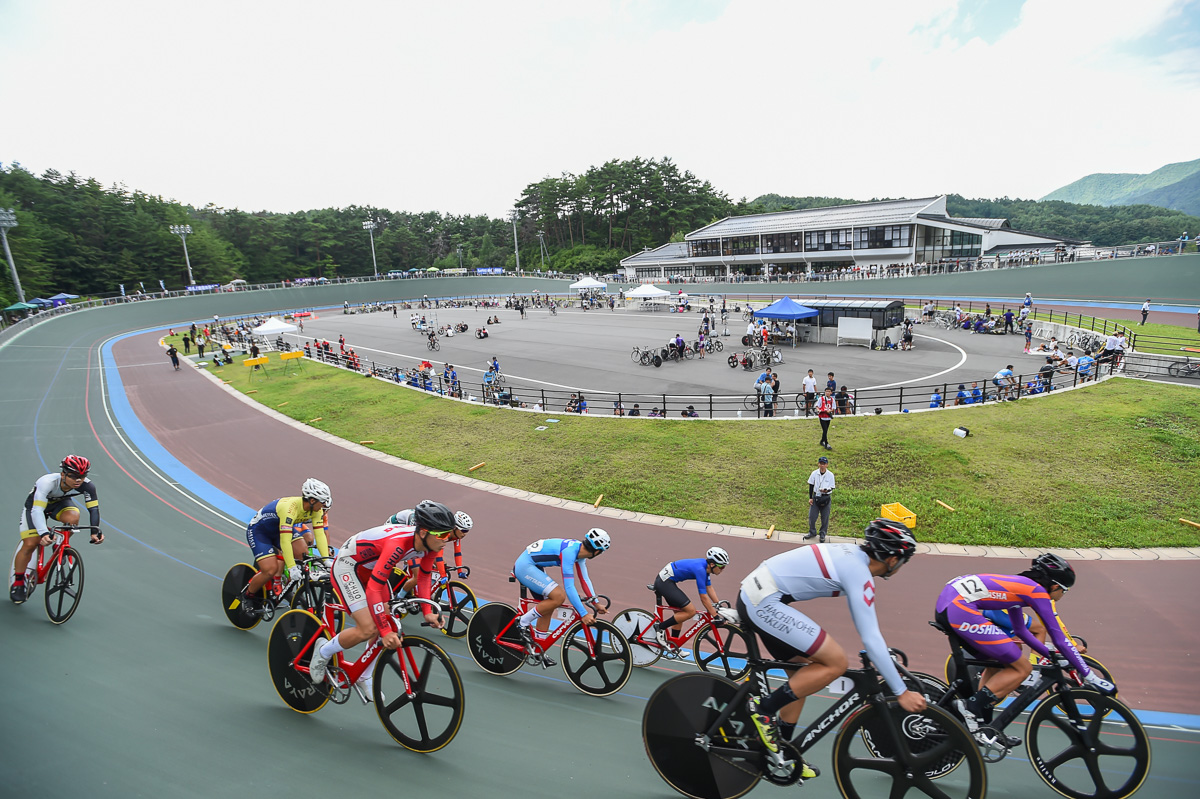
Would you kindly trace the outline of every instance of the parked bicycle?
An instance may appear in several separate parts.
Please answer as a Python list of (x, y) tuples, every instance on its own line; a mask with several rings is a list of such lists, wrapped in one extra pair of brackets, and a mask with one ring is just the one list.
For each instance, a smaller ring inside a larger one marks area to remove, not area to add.
[[(630, 643), (633, 666), (642, 668), (651, 666), (661, 658), (669, 660), (687, 660), (688, 654), (684, 649), (691, 642), (691, 658), (700, 670), (738, 681), (749, 671), (746, 658), (749, 651), (748, 634), (737, 626), (714, 618), (704, 610), (699, 611), (692, 622), (677, 635), (672, 628), (668, 628), (666, 647), (658, 642), (655, 625), (674, 616), (674, 609), (666, 605), (661, 595), (655, 593), (656, 604), (653, 612), (637, 608), (626, 609), (614, 617), (613, 624)], [(730, 608), (730, 602), (720, 601), (717, 608)], [(653, 591), (655, 587), (651, 584), (646, 587)]]
[[(746, 410), (759, 414), (765, 410), (762, 399), (762, 393), (756, 390), (752, 393), (745, 396), (743, 401), (743, 405)], [(789, 395), (782, 393), (777, 394), (773, 394), (773, 410), (776, 415), (781, 415), (789, 406), (789, 396), (794, 397), (790, 402), (795, 402), (795, 395)]]
[[(84, 583), (84, 567), (80, 553), (70, 545), (70, 536), (78, 531), (99, 532), (99, 526), (58, 525), (48, 529), (54, 537), (50, 546), (38, 546), (36, 558), (30, 558), (25, 570), (26, 602), (33, 596), (38, 585), (46, 584), (44, 603), (48, 618), (55, 624), (63, 624), (73, 616), (81, 599)], [(15, 578), (15, 551), (13, 564), (10, 568), (10, 589)], [(17, 552), (22, 547), (18, 543)]]
[(1200, 361), (1194, 361), (1187, 357), (1185, 360), (1174, 362), (1168, 365), (1167, 370), (1169, 375), (1174, 377), (1193, 378), (1200, 379)]

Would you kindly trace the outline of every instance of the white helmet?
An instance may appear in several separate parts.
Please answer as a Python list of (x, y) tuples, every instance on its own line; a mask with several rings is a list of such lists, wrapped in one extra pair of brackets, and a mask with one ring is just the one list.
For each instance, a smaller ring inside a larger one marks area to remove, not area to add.
[(327, 484), (314, 478), (309, 478), (302, 484), (301, 494), (302, 498), (315, 500), (321, 503), (327, 511), (331, 507), (332, 501), (331, 490)]
[(728, 566), (730, 562), (730, 557), (725, 549), (718, 547), (713, 547), (707, 550), (706, 557), (707, 561), (717, 566), (724, 567)]
[(473, 526), (473, 520), (469, 515), (462, 511), (459, 511), (454, 514), (456, 528), (464, 532), (470, 531)]
[(611, 544), (611, 539), (608, 533), (604, 530), (600, 528), (592, 528), (585, 535), (584, 540), (594, 552), (602, 552), (608, 549)]

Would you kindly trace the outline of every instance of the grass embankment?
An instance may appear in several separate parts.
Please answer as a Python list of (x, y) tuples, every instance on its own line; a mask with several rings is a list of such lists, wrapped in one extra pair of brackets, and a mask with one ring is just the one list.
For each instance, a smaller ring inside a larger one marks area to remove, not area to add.
[[(1081, 391), (970, 410), (835, 420), (831, 429), (831, 465), (839, 483), (830, 530), (855, 535), (884, 503), (900, 502), (916, 513), (918, 539), (953, 543), (1043, 547), (1200, 546), (1200, 530), (1179, 523), (1178, 518), (1200, 519), (1200, 390), (1119, 379)], [(457, 403), (308, 361), (284, 368), (272, 352), (269, 379), (236, 364), (215, 372), (241, 392), (255, 389), (254, 399), (293, 417), (351, 441), (374, 440), (373, 449), (461, 475), (480, 461), (488, 465), (471, 475), (500, 484), (590, 503), (603, 493), (605, 505), (649, 513), (755, 527), (799, 530), (807, 527), (807, 478), (821, 453), (816, 420), (761, 422), (577, 418), (558, 413), (542, 415)], [(960, 423), (972, 431), (965, 440), (950, 433)], [(548, 418), (561, 419), (543, 432), (534, 429)], [(939, 499), (957, 510), (953, 514), (935, 504)]]

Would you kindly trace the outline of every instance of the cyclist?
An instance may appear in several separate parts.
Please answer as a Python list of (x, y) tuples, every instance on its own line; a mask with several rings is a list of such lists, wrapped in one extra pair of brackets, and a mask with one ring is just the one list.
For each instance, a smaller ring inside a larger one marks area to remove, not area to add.
[[(332, 570), (332, 581), (354, 619), (355, 626), (346, 628), (330, 641), (319, 638), (309, 665), (311, 681), (319, 685), (326, 678), (328, 661), (338, 653), (379, 636), (384, 649), (395, 650), (400, 644), (399, 630), (390, 608), (391, 591), (387, 582), (395, 567), (411, 556), (420, 555), (417, 589), (418, 597), (429, 600), (431, 593), (431, 578), (436, 558), (448, 539), (458, 534), (454, 515), (445, 504), (424, 500), (413, 509), (412, 525), (383, 525), (360, 532), (348, 538), (339, 551)], [(443, 623), (439, 613), (426, 610), (423, 618), (433, 629), (442, 629)], [(360, 680), (367, 696), (371, 696), (369, 675)]]
[[(582, 601), (596, 596), (587, 572), (586, 561), (594, 558), (611, 547), (611, 538), (605, 530), (592, 527), (582, 539), (543, 539), (530, 544), (516, 560), (513, 572), (519, 583), (543, 598), (519, 619), (519, 630), (530, 655), (539, 655), (540, 651), (534, 643), (535, 637), (541, 639), (548, 633), (552, 613), (568, 600), (585, 625), (593, 624), (596, 616)], [(546, 574), (545, 569), (554, 565), (561, 569), (563, 585), (559, 585)], [(541, 654), (542, 665), (547, 669), (556, 663)], [(596, 606), (596, 613), (605, 614), (607, 609)], [(581, 599), (578, 584), (584, 588), (584, 595)]]
[[(453, 538), (454, 560), (454, 567), (457, 571), (460, 579), (464, 579), (462, 552), (462, 538), (473, 528), (473, 519), (463, 511), (459, 511), (454, 514), (455, 528), (460, 534)], [(405, 509), (394, 514), (385, 521), (385, 525), (394, 525), (413, 526), (415, 516), (415, 509)], [(400, 573), (412, 574), (396, 593), (396, 597), (403, 597), (412, 591), (417, 579), (415, 572), (398, 566), (395, 570)], [(439, 551), (436, 560), (436, 567), (441, 577), (445, 579), (448, 575), (443, 552)]]
[[(916, 541), (905, 524), (877, 518), (866, 529), (863, 545), (825, 543), (801, 547), (765, 560), (742, 581), (737, 607), (740, 616), (758, 634), (775, 660), (797, 662), (808, 660), (811, 665), (793, 672), (786, 683), (765, 698), (751, 697), (748, 707), (753, 721), (770, 755), (782, 762), (779, 740), (792, 738), (806, 698), (846, 672), (849, 663), (842, 646), (815, 621), (792, 606), (793, 602), (822, 597), (845, 595), (852, 618), (870, 658), (905, 711), (913, 714), (926, 708), (925, 698), (918, 692), (908, 690), (894, 664), (876, 619), (876, 576), (888, 580), (916, 553)], [(802, 761), (802, 778), (818, 777), (818, 771)]]
[[(254, 555), (257, 572), (243, 589), (241, 600), (248, 610), (253, 611), (259, 608), (259, 593), (265, 585), (279, 574), (281, 568), (286, 569), (289, 579), (300, 579), (301, 573), (295, 559), (304, 555), (307, 547), (302, 533), (297, 531), (310, 524), (318, 550), (323, 556), (330, 553), (328, 542), (326, 513), (333, 502), (328, 484), (310, 477), (302, 484), (300, 496), (279, 498), (263, 506), (248, 523), (246, 531), (247, 541)], [(276, 553), (283, 557), (282, 567)]]
[(1006, 367), (995, 374), (992, 379), (992, 383), (997, 387), (997, 396), (1000, 397), (1008, 398), (1012, 389), (1018, 383), (1014, 376), (1013, 365), (1007, 365)]
[[(1054, 605), (1075, 584), (1076, 574), (1067, 561), (1052, 552), (1034, 558), (1030, 568), (1017, 575), (973, 574), (955, 578), (941, 591), (936, 604), (936, 618), (946, 629), (951, 630), (976, 655), (1002, 664), (1000, 668), (985, 669), (977, 692), (967, 700), (958, 700), (958, 708), (972, 733), (983, 743), (1000, 743), (1009, 748), (1019, 745), (1020, 740), (991, 729), (980, 729), (991, 723), (994, 704), (1019, 686), (1031, 672), (1032, 664), (1022, 656), (1020, 644), (1013, 637), (1013, 633), (1036, 653), (1077, 671), (1090, 686), (1111, 695), (1117, 688), (1090, 670), (1059, 623)], [(1059, 655), (1055, 657), (1040, 640), (1025, 627), (1022, 610), (1029, 607), (1046, 630)], [(1001, 629), (982, 614), (990, 610), (1006, 610), (1012, 622), (1012, 632)]]
[(68, 455), (60, 462), (60, 473), (49, 473), (37, 479), (32, 490), (26, 497), (20, 520), (21, 545), (14, 558), (14, 581), (10, 589), (10, 600), (18, 605), (26, 601), (28, 591), (25, 581), (25, 573), (34, 551), (53, 542), (53, 534), (49, 531), (47, 518), (72, 526), (79, 524), (79, 509), (72, 500), (76, 497), (84, 497), (84, 503), (89, 512), (89, 524), (97, 528), (91, 532), (90, 543), (96, 544), (103, 543), (104, 535), (98, 528), (100, 517), (96, 486), (87, 477), (90, 467), (89, 459), (76, 455)]
[(704, 558), (683, 559), (669, 563), (660, 571), (655, 579), (653, 587), (657, 595), (661, 595), (674, 612), (673, 617), (655, 624), (658, 641), (664, 648), (668, 646), (667, 631), (671, 627), (677, 637), (682, 631), (682, 625), (697, 614), (697, 610), (677, 584), (682, 581), (695, 579), (701, 602), (712, 619), (722, 619), (714, 605), (720, 601), (711, 585), (711, 577), (723, 573), (730, 563), (730, 557), (725, 549), (718, 547), (708, 549)]

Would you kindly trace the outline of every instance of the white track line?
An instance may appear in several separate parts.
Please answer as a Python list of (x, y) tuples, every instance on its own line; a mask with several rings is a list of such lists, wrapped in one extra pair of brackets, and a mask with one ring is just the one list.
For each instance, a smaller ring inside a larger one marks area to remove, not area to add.
[(898, 386), (916, 382), (930, 380), (959, 368), (966, 362), (968, 355), (961, 347), (946, 340), (920, 334), (913, 334), (917, 337), (938, 341), (944, 343), (957, 350), (961, 355), (960, 361), (953, 366), (938, 372), (928, 375), (906, 380), (890, 383), (856, 389), (860, 391)]

